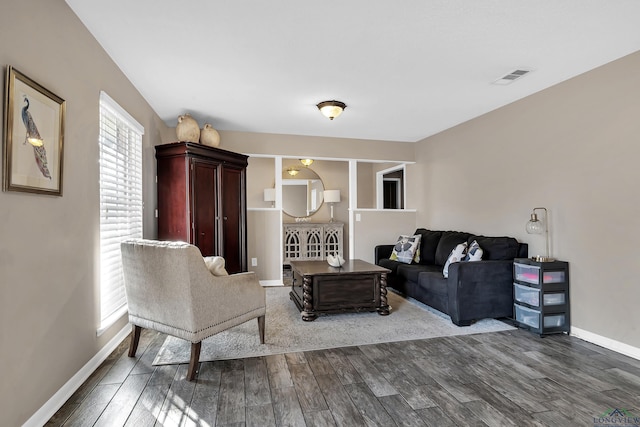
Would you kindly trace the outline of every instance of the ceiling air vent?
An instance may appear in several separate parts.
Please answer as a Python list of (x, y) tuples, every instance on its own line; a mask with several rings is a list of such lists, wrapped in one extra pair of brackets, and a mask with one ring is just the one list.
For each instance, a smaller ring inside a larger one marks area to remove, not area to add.
[(519, 79), (524, 76), (531, 72), (532, 70), (521, 69), (517, 69), (498, 79), (493, 82), (494, 84), (505, 85), (509, 84), (518, 79)]

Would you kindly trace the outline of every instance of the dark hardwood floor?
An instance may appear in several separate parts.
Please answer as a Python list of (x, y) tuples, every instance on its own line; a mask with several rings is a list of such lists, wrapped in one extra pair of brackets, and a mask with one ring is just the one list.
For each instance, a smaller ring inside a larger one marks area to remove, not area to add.
[(184, 381), (187, 365), (155, 366), (151, 364), (165, 336), (151, 331), (143, 332), (137, 358), (127, 358), (128, 339), (122, 343), (55, 415), (47, 426), (310, 426), (595, 426), (594, 418), (617, 407), (640, 417), (640, 361), (619, 354), (566, 335), (555, 335), (542, 338), (522, 330), (502, 332), (372, 345), (228, 361), (202, 362), (197, 382)]

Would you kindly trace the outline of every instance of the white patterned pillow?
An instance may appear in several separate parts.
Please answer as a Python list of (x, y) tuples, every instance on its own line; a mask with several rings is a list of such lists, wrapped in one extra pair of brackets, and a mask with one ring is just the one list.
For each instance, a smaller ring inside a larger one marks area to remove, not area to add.
[(444, 266), (443, 271), (443, 276), (448, 279), (448, 271), (449, 265), (453, 263), (462, 261), (466, 254), (467, 248), (467, 244), (468, 243), (464, 242), (459, 244), (451, 251), (449, 256)]
[(463, 260), (464, 261), (478, 261), (482, 260), (483, 251), (476, 240), (474, 240), (469, 247), (467, 251), (467, 253)]
[(218, 256), (209, 256), (203, 257), (206, 265), (210, 272), (215, 276), (227, 276), (228, 274), (225, 268), (225, 258)]
[(407, 235), (400, 235), (394, 247), (391, 255), (389, 259), (398, 261), (402, 263), (411, 264), (419, 247), (420, 243), (421, 235), (416, 235), (411, 236)]

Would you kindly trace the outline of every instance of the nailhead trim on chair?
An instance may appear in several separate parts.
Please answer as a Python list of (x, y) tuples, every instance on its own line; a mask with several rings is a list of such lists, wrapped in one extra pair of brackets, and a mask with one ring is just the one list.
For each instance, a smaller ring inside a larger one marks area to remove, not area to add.
[[(209, 329), (214, 328), (219, 325), (226, 323), (234, 319), (245, 316), (259, 310), (266, 309), (266, 307), (257, 307), (239, 315), (233, 317), (223, 322), (220, 322), (203, 329), (195, 331), (191, 331), (176, 327), (177, 326), (169, 325), (153, 320), (144, 318), (140, 316), (130, 313), (130, 315), (134, 316), (139, 319), (161, 325), (190, 334), (195, 334), (200, 333)], [(134, 320), (130, 322), (135, 324)]]

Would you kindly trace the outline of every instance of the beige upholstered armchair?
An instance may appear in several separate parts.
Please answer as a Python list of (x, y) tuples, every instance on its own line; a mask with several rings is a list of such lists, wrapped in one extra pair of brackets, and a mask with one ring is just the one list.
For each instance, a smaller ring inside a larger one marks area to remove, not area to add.
[(191, 355), (187, 378), (192, 381), (197, 373), (201, 344), (203, 339), (253, 319), (258, 318), (260, 342), (264, 344), (266, 301), (265, 292), (253, 272), (216, 276), (209, 271), (199, 249), (189, 243), (131, 239), (121, 244), (125, 289), (128, 303), (129, 319), (133, 326), (129, 352), (129, 357), (135, 357), (142, 327), (153, 329), (191, 342)]

